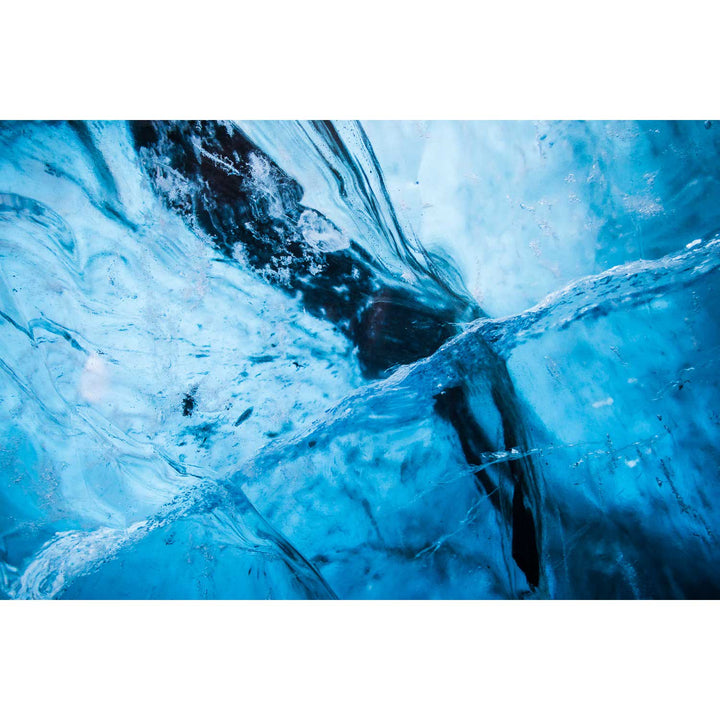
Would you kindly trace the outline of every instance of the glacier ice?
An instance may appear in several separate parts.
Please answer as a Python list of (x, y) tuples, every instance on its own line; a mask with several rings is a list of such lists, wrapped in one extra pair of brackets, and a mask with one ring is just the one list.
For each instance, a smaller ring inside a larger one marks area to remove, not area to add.
[(0, 127), (0, 594), (8, 598), (694, 598), (720, 596), (718, 533), (720, 529), (717, 281), (720, 262), (720, 142), (716, 125), (699, 122), (531, 122), (235, 122), (5, 122)]

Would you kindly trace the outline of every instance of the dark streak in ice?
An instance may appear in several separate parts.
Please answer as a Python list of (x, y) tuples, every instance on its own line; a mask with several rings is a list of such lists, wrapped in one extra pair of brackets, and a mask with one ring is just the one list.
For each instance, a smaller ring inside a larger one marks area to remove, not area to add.
[(252, 415), (253, 411), (253, 407), (250, 407), (244, 411), (237, 419), (234, 424), (236, 427), (240, 425), (248, 419)]
[[(451, 424), (457, 433), (465, 458), (471, 466), (478, 466), (482, 465), (481, 455), (494, 449), (492, 444), (476, 421), (470, 408), (465, 391), (459, 385), (445, 389), (433, 397), (435, 401), (434, 407), (437, 413)], [(498, 488), (485, 470), (477, 470), (475, 474), (478, 488), (487, 495), (496, 510), (501, 510), (500, 499), (496, 492)]]
[[(327, 218), (301, 204), (303, 189), (237, 129), (215, 122), (135, 122), (131, 124), (134, 139), (151, 180), (167, 203), (207, 233), (229, 260), (238, 250), (252, 268), (270, 282), (291, 293), (300, 292), (305, 308), (313, 315), (330, 321), (357, 346), (360, 364), (367, 376), (375, 377), (397, 365), (409, 363), (429, 355), (455, 333), (468, 311), (467, 299), (460, 300), (446, 287), (443, 296), (424, 297), (419, 290), (388, 274), (355, 240), (350, 240), (348, 248), (328, 251), (310, 247), (302, 235), (301, 220), (305, 216), (336, 230)], [(167, 184), (180, 179), (185, 195), (168, 192)], [(262, 169), (264, 180), (272, 189), (257, 187), (258, 166)], [(468, 317), (477, 317), (480, 309), (474, 308)]]
[[(528, 459), (524, 457), (507, 463), (512, 483), (511, 488), (494, 480), (486, 469), (475, 470), (475, 475), (478, 489), (486, 494), (492, 504), (512, 530), (512, 557), (524, 574), (531, 588), (536, 588), (540, 581), (540, 563), (538, 547), (538, 531), (530, 502), (537, 493), (537, 482), (533, 468)], [(436, 412), (453, 426), (458, 436), (465, 459), (471, 466), (478, 467), (483, 466), (482, 455), (496, 449), (476, 419), (468, 400), (467, 390), (459, 385), (445, 389), (434, 396)], [(505, 450), (518, 447), (518, 432), (515, 428), (522, 428), (522, 424), (505, 366), (498, 361), (491, 391), (493, 401), (501, 417)], [(511, 511), (508, 510), (510, 492), (512, 492)]]

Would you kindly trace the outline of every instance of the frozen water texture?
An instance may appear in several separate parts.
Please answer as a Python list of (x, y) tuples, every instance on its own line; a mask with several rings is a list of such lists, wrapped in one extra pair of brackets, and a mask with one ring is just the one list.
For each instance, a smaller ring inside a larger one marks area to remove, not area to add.
[(541, 123), (105, 123), (3, 123), (0, 134), (0, 596), (11, 598), (645, 598), (720, 597), (720, 407), (718, 403), (720, 170), (720, 126), (701, 122)]

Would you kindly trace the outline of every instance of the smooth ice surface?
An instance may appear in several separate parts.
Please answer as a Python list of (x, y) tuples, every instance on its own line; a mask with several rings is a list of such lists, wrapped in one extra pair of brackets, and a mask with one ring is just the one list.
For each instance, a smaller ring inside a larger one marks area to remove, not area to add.
[(718, 403), (720, 216), (720, 124), (707, 122), (611, 123), (449, 122), (7, 123), (0, 124), (0, 594), (12, 598), (668, 598), (720, 596), (720, 407)]

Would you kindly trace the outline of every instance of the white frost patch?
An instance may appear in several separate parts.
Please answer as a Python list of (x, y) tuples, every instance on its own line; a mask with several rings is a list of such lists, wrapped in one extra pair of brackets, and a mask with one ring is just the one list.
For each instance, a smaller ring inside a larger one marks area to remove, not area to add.
[(93, 353), (87, 359), (80, 378), (79, 389), (81, 397), (88, 402), (95, 403), (101, 402), (107, 394), (109, 386), (109, 376), (107, 363), (97, 354)]
[(610, 406), (614, 404), (614, 401), (612, 397), (608, 397), (604, 399), (596, 402), (592, 404), (592, 408), (598, 408)]
[(349, 241), (345, 235), (315, 211), (305, 209), (299, 219), (298, 227), (304, 239), (311, 248), (321, 252), (335, 252), (350, 247)]
[(249, 158), (249, 163), (252, 176), (253, 190), (268, 201), (267, 213), (274, 218), (281, 218), (284, 214), (284, 210), (275, 178), (270, 164), (265, 158), (253, 152)]

